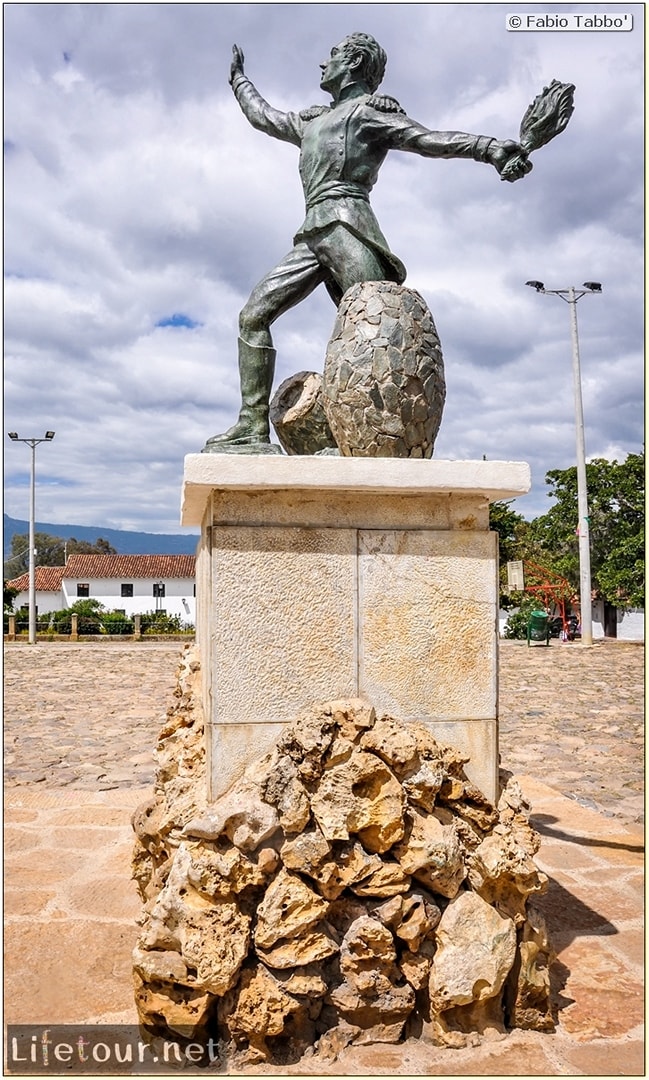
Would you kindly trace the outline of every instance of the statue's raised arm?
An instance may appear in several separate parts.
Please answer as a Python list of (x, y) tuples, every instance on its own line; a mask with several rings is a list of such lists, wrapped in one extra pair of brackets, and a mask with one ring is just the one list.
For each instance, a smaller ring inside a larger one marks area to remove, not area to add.
[(230, 85), (232, 85), (237, 75), (244, 75), (244, 61), (245, 59), (243, 51), (236, 43), (232, 47), (232, 57), (229, 81)]
[(244, 53), (240, 46), (234, 44), (232, 50), (232, 57), (229, 81), (240, 108), (252, 126), (278, 139), (300, 145), (303, 124), (297, 114), (281, 112), (273, 107), (261, 96), (252, 82), (244, 73)]

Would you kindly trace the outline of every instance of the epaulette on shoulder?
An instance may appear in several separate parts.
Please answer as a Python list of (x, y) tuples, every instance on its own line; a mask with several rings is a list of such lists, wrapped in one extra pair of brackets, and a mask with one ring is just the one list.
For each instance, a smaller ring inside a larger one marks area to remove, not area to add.
[(403, 113), (405, 116), (405, 111), (396, 99), (388, 95), (377, 95), (370, 96), (367, 102), (368, 106), (372, 107), (380, 111), (387, 112), (392, 112)]
[(300, 111), (299, 116), (302, 121), (308, 122), (316, 118), (326, 112), (330, 111), (327, 106), (315, 105)]

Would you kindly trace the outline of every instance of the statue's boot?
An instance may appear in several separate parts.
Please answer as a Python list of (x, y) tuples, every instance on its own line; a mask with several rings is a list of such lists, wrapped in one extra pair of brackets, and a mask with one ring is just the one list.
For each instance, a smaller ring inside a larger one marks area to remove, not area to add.
[(270, 443), (269, 412), (269, 400), (274, 376), (276, 352), (273, 348), (252, 346), (239, 337), (238, 341), (240, 382), (241, 386), (242, 404), (238, 420), (233, 426), (224, 433), (216, 435), (207, 440), (205, 450), (212, 446)]

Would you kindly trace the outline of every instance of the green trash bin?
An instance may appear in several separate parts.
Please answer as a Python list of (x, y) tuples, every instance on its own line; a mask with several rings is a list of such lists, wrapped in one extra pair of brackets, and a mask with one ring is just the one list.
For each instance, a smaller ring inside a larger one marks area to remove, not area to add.
[(549, 613), (543, 610), (537, 610), (530, 613), (527, 626), (527, 642), (529, 647), (531, 642), (544, 643), (549, 647), (550, 635), (550, 622)]

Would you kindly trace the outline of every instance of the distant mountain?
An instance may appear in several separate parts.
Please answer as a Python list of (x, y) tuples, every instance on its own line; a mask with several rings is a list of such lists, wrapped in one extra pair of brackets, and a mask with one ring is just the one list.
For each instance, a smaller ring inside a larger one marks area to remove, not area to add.
[[(99, 538), (103, 538), (120, 554), (195, 554), (199, 535), (195, 533), (175, 534), (161, 534), (120, 530), (102, 527), (36, 522), (35, 531), (66, 539), (73, 537), (77, 540), (95, 543)], [(5, 561), (11, 554), (11, 542), (14, 534), (28, 535), (29, 525), (27, 521), (15, 519), (4, 513), (3, 518), (4, 532), (3, 557)]]

